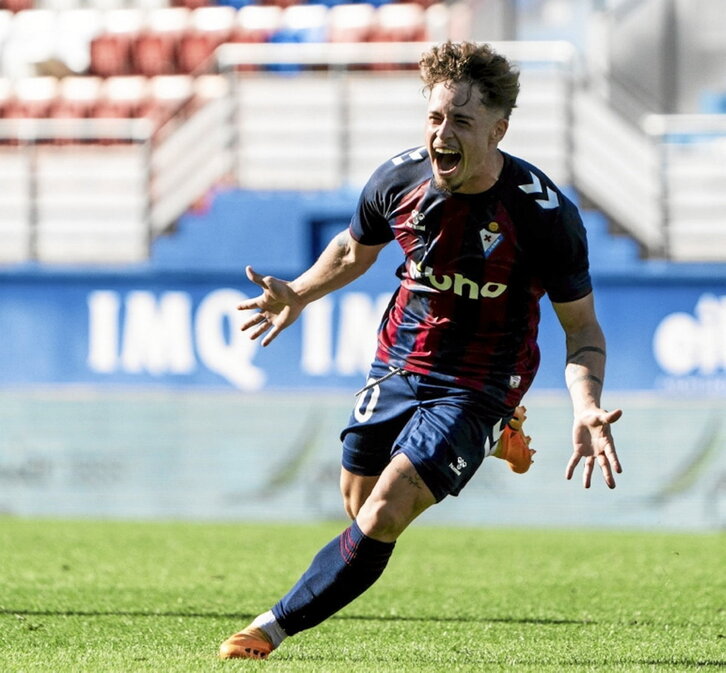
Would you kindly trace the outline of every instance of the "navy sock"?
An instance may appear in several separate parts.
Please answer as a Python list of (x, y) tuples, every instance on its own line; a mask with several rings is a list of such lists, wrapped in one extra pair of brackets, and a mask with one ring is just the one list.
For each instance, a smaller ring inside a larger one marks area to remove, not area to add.
[(354, 521), (353, 524), (319, 551), (307, 570), (295, 585), (271, 610), (280, 625), (288, 635), (313, 627), (326, 619), (359, 596), (379, 578), (386, 566), (396, 542), (388, 543), (375, 540), (364, 535)]

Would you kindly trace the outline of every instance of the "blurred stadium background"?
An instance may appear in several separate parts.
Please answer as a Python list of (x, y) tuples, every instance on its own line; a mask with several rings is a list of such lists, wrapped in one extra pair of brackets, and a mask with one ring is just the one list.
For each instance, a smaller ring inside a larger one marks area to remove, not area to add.
[(541, 374), (526, 401), (538, 460), (527, 476), (511, 476), (500, 462), (487, 463), (463, 495), (424, 515), (429, 521), (495, 525), (596, 526), (698, 530), (719, 529), (726, 523), (726, 219), (726, 24), (721, 0), (484, 0), (348, 3), (132, 0), (2, 0), (0, 9), (0, 512), (11, 515), (264, 520), (312, 520), (342, 517), (337, 490), (338, 436), (369, 362), (376, 321), (393, 286), (398, 255), (391, 245), (367, 277), (310, 307), (305, 316), (264, 352), (237, 333), (236, 303), (254, 290), (241, 273), (248, 262), (263, 272), (291, 278), (307, 267), (334, 233), (346, 225), (368, 172), (391, 155), (421, 143), (425, 103), (415, 65), (426, 44), (450, 38), (491, 41), (522, 66), (522, 94), (503, 148), (544, 168), (580, 205), (588, 231), (599, 310), (610, 344), (606, 405), (626, 409), (614, 431), (626, 471), (613, 494), (597, 483), (589, 494), (562, 479), (569, 448), (570, 409), (562, 381), (564, 341), (548, 307), (543, 305)]

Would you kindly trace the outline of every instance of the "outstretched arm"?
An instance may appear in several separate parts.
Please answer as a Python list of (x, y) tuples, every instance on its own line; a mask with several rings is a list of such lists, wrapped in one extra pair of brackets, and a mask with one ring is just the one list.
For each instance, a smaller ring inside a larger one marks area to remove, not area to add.
[(238, 310), (258, 309), (241, 324), (241, 331), (251, 330), (250, 338), (254, 340), (266, 333), (261, 345), (266, 346), (284, 329), (294, 322), (308, 304), (351, 282), (364, 273), (375, 261), (380, 251), (385, 245), (371, 246), (362, 245), (355, 241), (347, 230), (337, 235), (329, 244), (315, 263), (295, 280), (289, 282), (256, 273), (250, 266), (246, 267), (246, 276), (263, 290), (261, 294), (238, 305)]
[(564, 303), (552, 303), (566, 335), (567, 361), (565, 371), (565, 378), (572, 401), (574, 414), (573, 431), (573, 452), (566, 469), (566, 478), (571, 479), (578, 463), (584, 458), (583, 481), (585, 488), (590, 488), (592, 474), (596, 460), (610, 489), (615, 487), (614, 473), (622, 472), (609, 426), (621, 417), (622, 410), (608, 412), (599, 406), (603, 385), (606, 355), (604, 336), (595, 315), (593, 295), (590, 294), (576, 301)]

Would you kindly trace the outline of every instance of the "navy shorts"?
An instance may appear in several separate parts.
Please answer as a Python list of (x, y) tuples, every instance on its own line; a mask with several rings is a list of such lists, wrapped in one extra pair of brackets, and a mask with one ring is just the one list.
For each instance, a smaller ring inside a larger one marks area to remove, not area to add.
[(341, 433), (343, 444), (343, 467), (355, 474), (363, 476), (376, 476), (381, 474), (393, 456), (400, 452), (407, 456), (438, 502), (448, 495), (458, 495), (496, 443), (506, 422), (511, 416), (495, 418), (488, 412), (486, 397), (477, 391), (448, 385), (430, 377), (400, 370), (386, 378), (393, 370), (377, 360), (372, 366), (366, 389), (359, 393), (348, 424)]

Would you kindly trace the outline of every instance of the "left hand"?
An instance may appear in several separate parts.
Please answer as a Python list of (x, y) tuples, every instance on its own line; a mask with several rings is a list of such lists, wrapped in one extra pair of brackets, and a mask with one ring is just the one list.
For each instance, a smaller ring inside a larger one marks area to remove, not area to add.
[(590, 409), (576, 417), (573, 424), (573, 452), (566, 469), (566, 478), (570, 480), (578, 463), (584, 457), (583, 480), (584, 488), (589, 488), (591, 484), (591, 478), (596, 459), (600, 466), (605, 482), (610, 489), (615, 488), (615, 483), (613, 471), (619, 474), (622, 470), (611, 434), (610, 425), (618, 420), (622, 415), (621, 409), (610, 412), (600, 409)]

